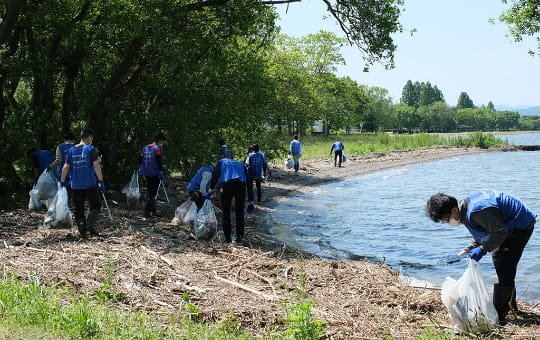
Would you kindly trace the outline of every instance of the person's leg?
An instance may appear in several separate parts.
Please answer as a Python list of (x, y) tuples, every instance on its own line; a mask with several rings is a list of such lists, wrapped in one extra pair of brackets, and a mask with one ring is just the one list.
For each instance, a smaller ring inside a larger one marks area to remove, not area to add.
[(517, 270), (517, 266), (522, 255), (524, 249), (534, 229), (534, 221), (529, 227), (523, 230), (513, 230), (512, 234), (492, 253), (492, 258), (499, 282), (495, 285), (494, 290), (493, 303), (499, 315), (499, 322), (503, 325), (506, 321), (506, 316), (510, 309), (510, 304), (515, 298), (515, 278)]
[[(222, 226), (225, 238), (225, 243), (231, 243), (231, 220), (230, 216), (231, 208), (231, 204), (233, 196), (232, 194), (231, 183), (224, 183), (222, 187), (221, 197), (222, 211)], [(237, 202), (234, 203), (237, 204)]]
[(88, 199), (90, 206), (90, 211), (86, 223), (86, 228), (90, 233), (99, 237), (99, 233), (95, 225), (99, 217), (99, 213), (101, 208), (100, 195), (101, 195), (99, 191), (96, 186), (96, 188), (86, 189), (86, 196)]
[(338, 164), (340, 168), (342, 165), (342, 150), (340, 150), (337, 152), (339, 160)]
[(300, 156), (298, 155), (293, 155), (294, 168), (295, 172), (298, 172), (299, 168), (299, 160)]
[(257, 203), (260, 204), (262, 195), (262, 185), (261, 187), (262, 180), (259, 178), (257, 178), (255, 184), (256, 182), (257, 198)]
[(250, 201), (250, 203), (253, 203), (254, 199), (253, 185), (254, 179), (253, 177), (249, 177), (248, 179), (247, 190), (248, 201)]
[(244, 237), (244, 215), (246, 190), (245, 183), (239, 182), (234, 182), (234, 191), (235, 207), (235, 214), (236, 230), (237, 242), (242, 242)]
[(86, 238), (86, 219), (84, 213), (84, 205), (85, 195), (84, 190), (73, 189), (72, 191), (74, 208), (75, 208), (74, 214), (76, 223), (78, 228), (79, 232), (81, 238)]
[(337, 161), (338, 153), (336, 150), (334, 153), (334, 164), (335, 168), (337, 165)]
[(157, 191), (159, 186), (160, 180), (159, 182), (159, 177), (155, 176), (146, 176), (148, 196), (145, 208), (144, 216), (150, 217), (154, 212), (154, 215), (156, 210), (155, 205), (155, 200), (157, 195)]

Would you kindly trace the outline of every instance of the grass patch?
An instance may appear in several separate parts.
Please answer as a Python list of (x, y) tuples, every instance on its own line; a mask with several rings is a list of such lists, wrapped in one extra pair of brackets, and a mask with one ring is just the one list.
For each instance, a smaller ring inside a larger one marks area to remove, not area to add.
[(332, 145), (336, 138), (342, 141), (345, 147), (344, 153), (348, 155), (352, 154), (359, 155), (376, 152), (386, 152), (398, 150), (407, 150), (416, 149), (424, 147), (443, 146), (474, 147), (484, 147), (499, 146), (505, 144), (503, 140), (496, 138), (491, 133), (476, 132), (472, 133), (438, 134), (420, 133), (422, 134), (400, 134), (378, 133), (368, 133), (344, 135), (312, 135), (301, 137), (303, 155), (301, 159), (321, 159), (330, 157), (330, 152)]

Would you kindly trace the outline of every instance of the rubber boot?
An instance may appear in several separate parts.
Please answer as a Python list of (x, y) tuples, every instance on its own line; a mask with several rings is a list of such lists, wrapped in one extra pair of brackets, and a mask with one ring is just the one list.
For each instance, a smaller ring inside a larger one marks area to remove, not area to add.
[(493, 303), (496, 310), (498, 314), (499, 324), (502, 326), (506, 324), (506, 317), (510, 309), (510, 302), (512, 298), (514, 287), (510, 286), (503, 286), (495, 283), (493, 294)]
[(79, 232), (81, 238), (86, 239), (87, 237), (86, 227), (85, 222), (81, 220), (77, 220), (76, 222)]
[(99, 210), (93, 209), (91, 209), (87, 217), (86, 230), (95, 236), (99, 236), (99, 232), (97, 230), (95, 226), (95, 224), (99, 216)]
[(510, 307), (512, 312), (518, 315), (520, 315), (521, 311), (520, 313), (519, 309), (517, 305), (516, 296), (516, 290), (514, 285), (512, 295), (510, 302)]

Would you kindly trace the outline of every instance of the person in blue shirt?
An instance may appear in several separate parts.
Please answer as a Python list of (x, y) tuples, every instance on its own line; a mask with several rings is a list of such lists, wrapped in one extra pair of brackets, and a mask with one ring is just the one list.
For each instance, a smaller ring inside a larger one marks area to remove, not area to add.
[[(339, 165), (340, 168), (342, 165), (342, 158), (344, 147), (343, 143), (337, 139), (336, 139), (331, 148), (330, 153), (334, 152), (334, 165), (335, 167)], [(339, 163), (338, 161), (339, 158)]]
[(219, 160), (214, 168), (210, 184), (210, 194), (219, 182), (221, 189), (222, 219), (222, 226), (226, 243), (230, 243), (232, 240), (231, 236), (232, 232), (231, 227), (231, 205), (233, 198), (235, 203), (236, 242), (243, 245), (244, 233), (244, 214), (246, 194), (247, 172), (243, 162), (238, 161), (228, 158), (223, 158)]
[(506, 316), (511, 308), (517, 311), (515, 281), (517, 266), (526, 245), (534, 229), (536, 215), (519, 199), (507, 193), (488, 190), (474, 193), (459, 202), (455, 197), (442, 193), (431, 196), (427, 203), (427, 214), (434, 222), (444, 222), (454, 227), (464, 224), (473, 237), (472, 242), (457, 254), (448, 254), (452, 258), (458, 258), (467, 254), (474, 260), (479, 261), (487, 252), (492, 252), (492, 259), (498, 278), (498, 283), (494, 285), (493, 296), (493, 304), (498, 313), (499, 323), (503, 326), (506, 322)]
[(33, 179), (32, 185), (36, 184), (40, 176), (45, 170), (49, 168), (49, 165), (56, 159), (51, 151), (42, 149), (38, 150), (34, 148), (27, 151), (26, 155), (31, 164), (32, 169)]
[(233, 155), (232, 148), (228, 145), (226, 143), (223, 139), (220, 139), (218, 142), (219, 146), (220, 144), (219, 154), (221, 158), (226, 158), (233, 159)]
[[(87, 231), (96, 236), (100, 236), (95, 225), (99, 217), (99, 213), (101, 208), (100, 197), (100, 192), (105, 193), (105, 185), (100, 163), (98, 150), (92, 144), (95, 133), (93, 129), (89, 128), (84, 128), (81, 133), (81, 139), (80, 143), (69, 149), (67, 155), (61, 174), (60, 183), (64, 187), (68, 178), (68, 173), (71, 183), (72, 196), (75, 212), (74, 210), (75, 219), (79, 232), (81, 238), (87, 238)], [(87, 199), (90, 206), (89, 212), (86, 218), (84, 208)]]
[(248, 171), (248, 176), (247, 191), (249, 203), (247, 210), (249, 212), (253, 211), (254, 207), (254, 202), (253, 181), (256, 185), (257, 195), (257, 204), (261, 203), (262, 190), (262, 186), (261, 184), (268, 171), (268, 167), (265, 156), (264, 154), (260, 152), (260, 148), (258, 144), (254, 144), (251, 148), (252, 152), (248, 156), (246, 160), (246, 164)]
[[(64, 142), (57, 145), (55, 155), (55, 160), (48, 167), (55, 170), (55, 175), (59, 178), (61, 177), (61, 173), (66, 159), (68, 154), (69, 149), (75, 146), (75, 141), (74, 143), (75, 138), (74, 133), (69, 132), (64, 135)], [(66, 185), (67, 183), (69, 181), (66, 181)]]
[(140, 156), (140, 172), (142, 176), (145, 176), (147, 185), (148, 196), (144, 212), (144, 218), (152, 218), (157, 216), (156, 211), (156, 200), (160, 183), (162, 183), (164, 176), (164, 170), (162, 162), (163, 150), (163, 144), (167, 139), (161, 131), (154, 137), (154, 142), (143, 147)]
[(187, 189), (190, 195), (191, 200), (196, 204), (198, 210), (202, 208), (206, 195), (209, 191), (210, 187), (210, 182), (214, 166), (211, 164), (200, 167), (187, 185)]
[(299, 160), (302, 155), (302, 150), (301, 143), (300, 143), (298, 135), (295, 135), (292, 140), (290, 144), (290, 153), (291, 153), (294, 165), (294, 169), (296, 173), (298, 172), (299, 168)]

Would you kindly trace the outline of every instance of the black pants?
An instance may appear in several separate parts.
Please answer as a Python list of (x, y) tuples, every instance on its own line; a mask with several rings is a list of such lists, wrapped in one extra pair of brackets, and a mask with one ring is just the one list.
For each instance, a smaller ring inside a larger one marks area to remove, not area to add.
[(221, 202), (223, 215), (222, 222), (223, 231), (224, 233), (226, 242), (231, 242), (231, 205), (233, 198), (235, 202), (236, 232), (237, 240), (242, 240), (244, 235), (244, 213), (246, 194), (246, 187), (245, 183), (238, 181), (230, 181), (222, 184)]
[(500, 286), (508, 286), (513, 287), (515, 284), (515, 279), (518, 263), (522, 255), (524, 248), (528, 242), (534, 229), (535, 220), (525, 229), (514, 229), (512, 232), (498, 248), (492, 252), (492, 259), (498, 278)]
[(155, 202), (157, 195), (160, 182), (160, 180), (158, 176), (145, 176), (147, 184), (148, 197), (145, 208), (145, 215), (148, 216), (152, 214), (156, 214), (156, 206)]
[(338, 158), (339, 158), (339, 165), (341, 168), (342, 160), (342, 150), (338, 150), (340, 151), (335, 151), (334, 154), (334, 166), (336, 166)]
[(99, 189), (96, 187), (85, 189), (72, 189), (73, 201), (75, 210), (74, 213), (76, 222), (85, 222), (86, 220), (84, 208), (86, 198), (89, 202), (90, 206), (90, 210), (95, 210), (99, 211), (101, 209), (100, 196)]
[(263, 180), (259, 177), (253, 178), (255, 177), (250, 177), (248, 180), (247, 188), (248, 200), (253, 202), (254, 198), (253, 183), (254, 181), (256, 185), (257, 195), (257, 201), (260, 202), (261, 200), (262, 192), (262, 188), (261, 184)]

